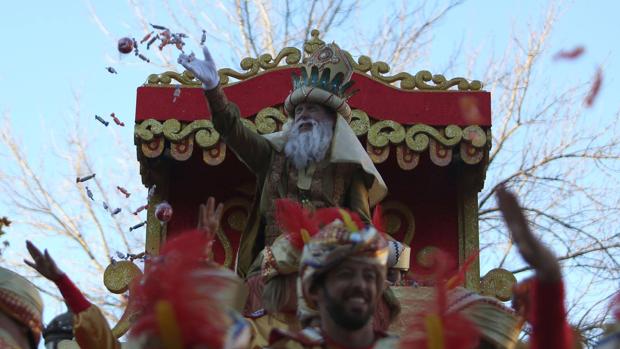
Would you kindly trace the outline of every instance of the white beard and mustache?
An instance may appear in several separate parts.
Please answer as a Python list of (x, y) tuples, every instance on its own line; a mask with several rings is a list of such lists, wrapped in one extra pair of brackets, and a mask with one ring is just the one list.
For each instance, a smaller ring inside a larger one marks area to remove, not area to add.
[[(333, 134), (333, 129), (334, 121), (330, 120), (321, 122), (311, 119), (302, 119), (294, 123), (289, 127), (285, 126), (288, 130), (288, 138), (284, 150), (287, 157), (298, 170), (305, 168), (310, 164), (322, 161), (325, 157), (329, 149)], [(312, 123), (312, 130), (300, 133), (300, 126), (304, 123)]]

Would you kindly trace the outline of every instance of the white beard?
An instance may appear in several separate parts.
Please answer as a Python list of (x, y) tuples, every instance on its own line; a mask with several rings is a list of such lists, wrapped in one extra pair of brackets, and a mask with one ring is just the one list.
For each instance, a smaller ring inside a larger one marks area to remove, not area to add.
[[(294, 123), (288, 130), (288, 138), (284, 150), (287, 157), (298, 170), (305, 168), (310, 164), (322, 161), (325, 157), (330, 146), (333, 134), (333, 121), (325, 121), (320, 123), (315, 120), (301, 120)], [(309, 122), (313, 125), (311, 130), (300, 133), (299, 128), (300, 124)]]

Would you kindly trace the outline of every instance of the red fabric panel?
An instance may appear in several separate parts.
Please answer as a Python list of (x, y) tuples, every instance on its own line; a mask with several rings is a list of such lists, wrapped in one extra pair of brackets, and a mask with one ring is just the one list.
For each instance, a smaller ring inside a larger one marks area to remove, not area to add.
[[(410, 171), (404, 171), (397, 165), (395, 150), (393, 148), (390, 157), (383, 163), (376, 166), (386, 183), (389, 191), (384, 203), (395, 200), (405, 204), (413, 214), (415, 221), (415, 233), (411, 245), (411, 251), (410, 270), (415, 274), (424, 274), (429, 272), (417, 263), (416, 258), (417, 253), (425, 247), (431, 246), (439, 248), (449, 254), (457, 265), (459, 254), (458, 239), (457, 173), (454, 167), (439, 167), (433, 164), (427, 154), (421, 157), (418, 166)], [(396, 238), (401, 241), (404, 236), (404, 230)]]
[[(224, 162), (217, 166), (211, 166), (204, 163), (202, 159), (202, 151), (195, 148), (191, 158), (184, 162), (174, 161), (170, 169), (169, 186), (169, 203), (173, 206), (174, 214), (167, 227), (168, 238), (180, 233), (195, 229), (197, 225), (199, 204), (206, 203), (208, 196), (213, 196), (218, 203), (233, 198), (245, 199), (251, 203), (253, 194), (249, 196), (240, 192), (238, 188), (243, 185), (256, 183), (255, 177), (236, 157), (234, 153), (227, 148), (226, 158)], [(234, 230), (228, 223), (228, 214), (232, 212), (227, 212), (222, 219), (221, 225), (233, 248), (235, 254), (240, 240), (241, 232)], [(215, 262), (223, 263), (225, 257), (223, 245), (216, 236), (213, 248)], [(233, 263), (236, 256), (233, 254)]]
[[(374, 118), (393, 120), (403, 124), (421, 123), (438, 126), (453, 124), (462, 126), (474, 124), (484, 126), (491, 126), (491, 116), (490, 93), (486, 92), (436, 91), (404, 91), (381, 83), (359, 73), (355, 73), (353, 89), (361, 90), (348, 101), (353, 109), (362, 109)], [(210, 118), (210, 113), (201, 88), (182, 88), (182, 93), (173, 104), (174, 87), (158, 87), (145, 86), (137, 88), (136, 122), (151, 118), (159, 120), (176, 119), (182, 121), (189, 121)], [(243, 117), (250, 117), (265, 107), (282, 105), (291, 89), (291, 74), (296, 68), (281, 68), (258, 75), (245, 81), (226, 86), (225, 90), (229, 99), (238, 105)]]

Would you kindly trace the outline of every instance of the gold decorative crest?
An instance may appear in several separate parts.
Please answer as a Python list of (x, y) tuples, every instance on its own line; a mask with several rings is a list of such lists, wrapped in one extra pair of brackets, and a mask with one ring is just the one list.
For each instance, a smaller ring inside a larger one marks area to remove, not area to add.
[[(482, 83), (478, 80), (469, 81), (461, 77), (449, 79), (440, 74), (433, 74), (426, 70), (422, 70), (413, 75), (406, 72), (402, 72), (387, 76), (391, 69), (388, 63), (380, 61), (374, 62), (369, 56), (361, 55), (356, 61), (349, 52), (342, 50), (354, 70), (382, 83), (393, 87), (398, 81), (398, 88), (405, 90), (448, 90), (455, 86), (460, 91), (481, 91)], [(221, 85), (231, 84), (230, 77), (242, 82), (263, 72), (285, 66), (301, 67), (302, 57), (301, 51), (293, 47), (285, 47), (274, 57), (270, 54), (262, 54), (256, 58), (250, 57), (243, 58), (240, 63), (241, 72), (230, 68), (223, 68), (218, 71)], [(161, 74), (151, 74), (147, 79), (146, 85), (170, 85), (173, 79), (185, 86), (192, 87), (200, 87), (201, 83), (188, 71), (180, 73), (169, 71)], [(304, 50), (306, 54), (310, 55), (327, 44), (319, 38), (320, 32), (316, 29), (311, 31), (311, 38), (304, 43)], [(282, 61), (286, 63), (281, 65)]]
[[(476, 125), (472, 125), (462, 128), (456, 125), (449, 125), (445, 127), (436, 127), (424, 124), (403, 125), (391, 120), (374, 120), (361, 110), (353, 110), (352, 114), (351, 127), (357, 136), (366, 139), (366, 148), (372, 160), (376, 163), (381, 163), (387, 160), (391, 152), (395, 149), (399, 166), (404, 170), (411, 170), (418, 165), (420, 153), (428, 151), (432, 162), (438, 166), (448, 166), (452, 161), (455, 150), (464, 163), (472, 165), (480, 163), (490, 145), (490, 131)], [(163, 154), (165, 140), (170, 142), (171, 156), (178, 161), (184, 161), (189, 158), (196, 144), (203, 152), (203, 157), (206, 163), (213, 166), (218, 165), (225, 159), (226, 147), (210, 120), (197, 120), (186, 124), (172, 118), (163, 122), (149, 119), (135, 125), (135, 136), (143, 155), (148, 158), (155, 158)], [(260, 110), (253, 120), (242, 118), (242, 123), (252, 131), (261, 134), (267, 134), (279, 131), (287, 119), (280, 109), (270, 107)]]

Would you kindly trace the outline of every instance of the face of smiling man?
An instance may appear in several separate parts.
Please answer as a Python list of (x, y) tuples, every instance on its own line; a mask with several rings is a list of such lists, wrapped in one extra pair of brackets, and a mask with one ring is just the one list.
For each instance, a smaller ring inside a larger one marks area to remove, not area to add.
[(316, 296), (322, 314), (329, 314), (330, 319), (341, 328), (354, 331), (368, 325), (372, 326), (371, 320), (374, 314), (378, 296), (383, 291), (378, 289), (380, 284), (377, 278), (381, 278), (375, 266), (355, 260), (346, 260), (337, 267), (327, 273), (322, 285), (317, 285)]

